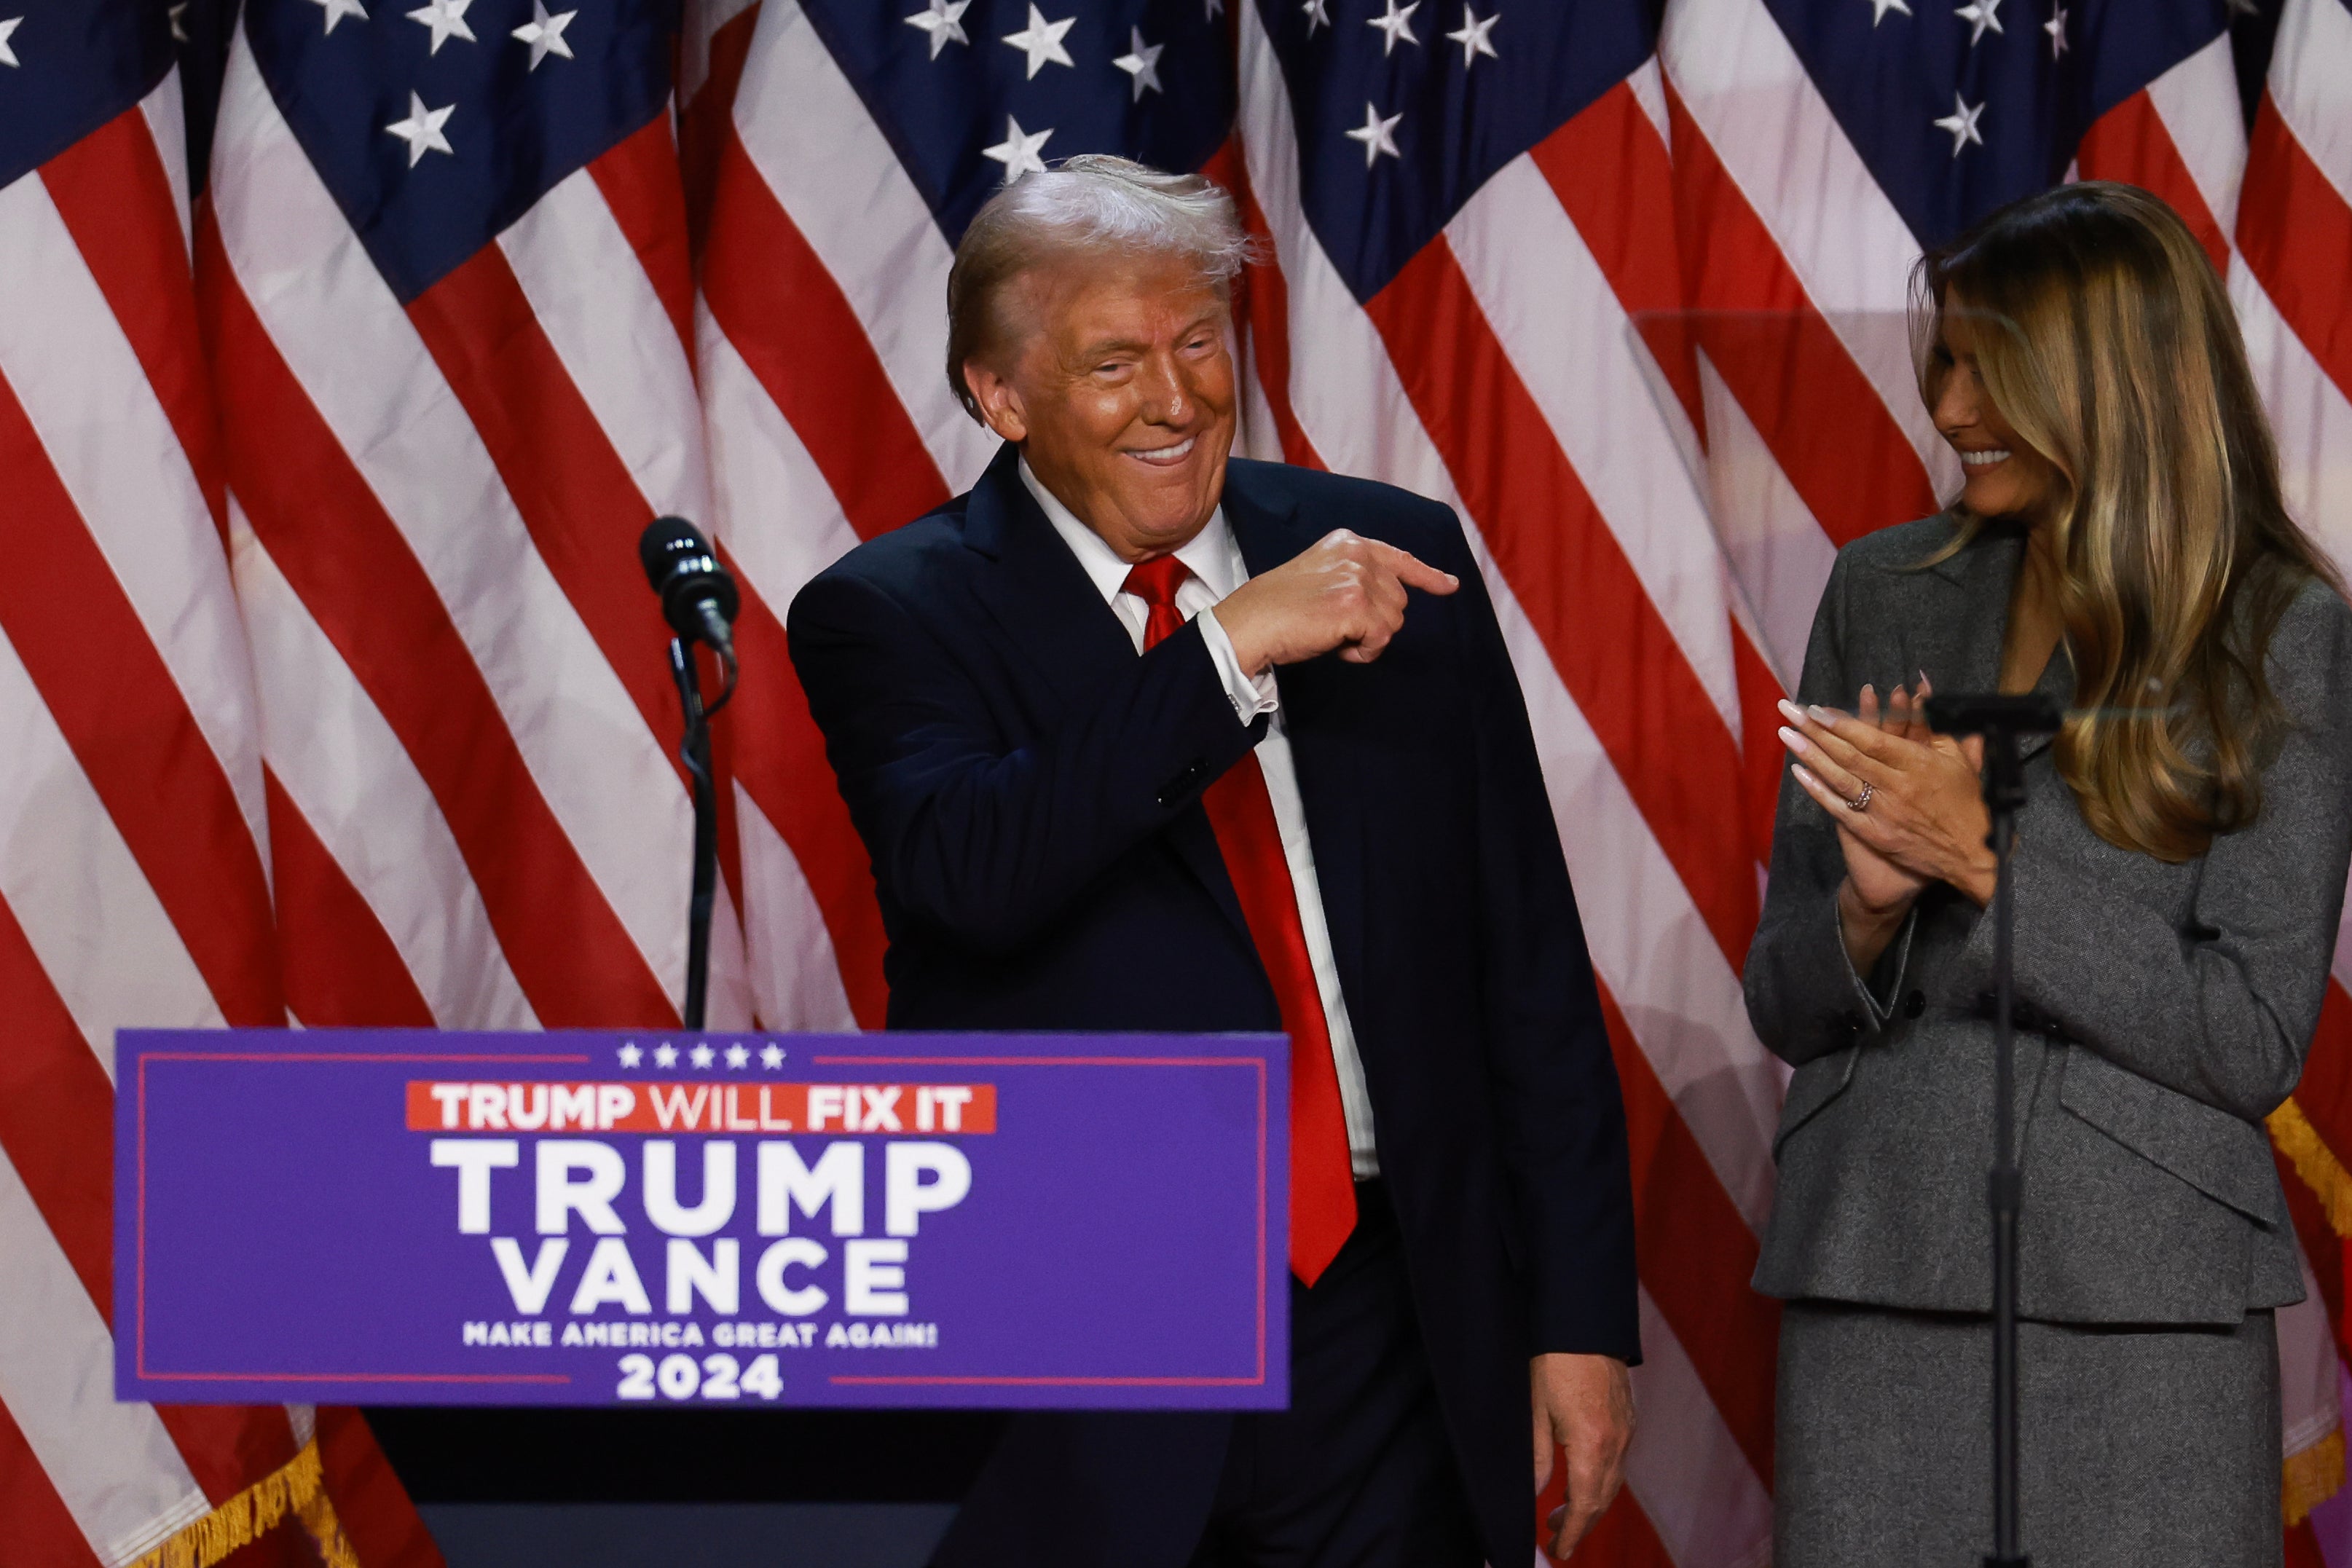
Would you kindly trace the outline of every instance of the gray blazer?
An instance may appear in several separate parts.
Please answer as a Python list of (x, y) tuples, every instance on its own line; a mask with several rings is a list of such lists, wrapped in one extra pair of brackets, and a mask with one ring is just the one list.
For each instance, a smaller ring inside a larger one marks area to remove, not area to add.
[[(2311, 584), (2287, 610), (2270, 648), (2269, 675), (2294, 726), (2264, 777), (2261, 816), (2199, 860), (2174, 865), (2106, 844), (2084, 822), (2043, 741), (2028, 745), (2029, 789), (2015, 855), (2021, 1312), (2053, 1322), (2221, 1324), (2303, 1298), (2297, 1256), (2263, 1120), (2294, 1088), (2320, 1010), (2352, 852), (2352, 612), (2325, 585)], [(1931, 885), (1870, 977), (1856, 977), (1843, 952), (1833, 897), (1843, 866), (1829, 814), (1784, 778), (1765, 911), (1744, 971), (1748, 1011), (1762, 1041), (1796, 1069), (1775, 1141), (1779, 1193), (1753, 1284), (1763, 1293), (1930, 1310), (1990, 1311), (1987, 1172), (1992, 1151), (1991, 919), (1950, 887)], [(1951, 537), (1953, 520), (1941, 516), (1880, 531), (1842, 550), (1819, 609), (1801, 684), (1801, 699), (1851, 709), (1864, 681), (1885, 692), (1926, 672), (1939, 693), (1994, 686), (2019, 539), (1990, 534), (1936, 568), (1916, 567)], [(2072, 664), (2055, 656), (2041, 685), (2063, 703), (2072, 698)]]

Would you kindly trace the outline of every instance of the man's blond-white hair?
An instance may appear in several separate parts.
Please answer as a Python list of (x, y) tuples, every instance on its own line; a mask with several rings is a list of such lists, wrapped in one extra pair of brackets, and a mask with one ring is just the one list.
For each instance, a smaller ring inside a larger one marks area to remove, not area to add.
[(1003, 347), (1003, 323), (997, 305), (1008, 284), (1036, 267), (1071, 253), (1110, 252), (1167, 257), (1189, 264), (1222, 297), (1229, 299), (1232, 281), (1253, 255), (1253, 243), (1241, 226), (1233, 199), (1222, 187), (1198, 174), (1173, 174), (1109, 154), (1082, 154), (1025, 176), (993, 195), (972, 219), (959, 245), (949, 278), (947, 377), (958, 399), (976, 420), (982, 413), (964, 378), (964, 363)]

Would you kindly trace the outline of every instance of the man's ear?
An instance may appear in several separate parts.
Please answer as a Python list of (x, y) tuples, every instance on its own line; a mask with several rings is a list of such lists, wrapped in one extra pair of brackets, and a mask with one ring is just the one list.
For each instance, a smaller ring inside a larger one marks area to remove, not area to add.
[(1003, 439), (1017, 444), (1026, 440), (1027, 429), (1025, 412), (1019, 395), (1010, 381), (977, 359), (967, 359), (961, 368), (965, 382), (980, 409), (982, 421)]

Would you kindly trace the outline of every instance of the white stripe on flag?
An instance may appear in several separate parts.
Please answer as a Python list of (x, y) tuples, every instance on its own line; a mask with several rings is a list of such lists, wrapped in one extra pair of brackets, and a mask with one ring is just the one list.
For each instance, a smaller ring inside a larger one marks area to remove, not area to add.
[(436, 1020), (452, 1027), (530, 1030), (538, 1021), (507, 963), (455, 838), (431, 792), (390, 727), (231, 501), (233, 562), (260, 684), (263, 751), (281, 787), (389, 936)]
[(108, 1329), (8, 1158), (0, 1156), (0, 1322), (19, 1327), (0, 1334), (0, 1397), (68, 1511), (103, 1563), (127, 1563), (208, 1511), (208, 1502), (151, 1405), (114, 1401), (114, 1347)]
[(2352, 204), (2352, 9), (2338, 0), (2287, 0), (2273, 48), (2268, 87), (2284, 121), (2342, 199)]
[(1707, 465), (1713, 493), (1712, 515), (1735, 581), (1757, 623), (1760, 649), (1787, 691), (1796, 691), (1817, 607), (1837, 549), (1788, 479), (1745, 412), (1702, 350), (1697, 360), (1708, 438)]
[[(0, 192), (0, 365), (54, 468), (220, 765), (257, 843), (266, 842), (265, 816), (252, 748), (254, 716), (250, 672), (221, 550), (189, 460), (127, 337), (100, 290), (42, 179), (21, 179)], [(157, 289), (187, 285), (156, 278)]]
[(2247, 156), (2247, 137), (2238, 95), (2231, 37), (2225, 32), (2195, 54), (2168, 70), (2147, 88), (2150, 102), (2166, 129), (2207, 206), (2225, 235), (2234, 235), (2237, 203)]
[(114, 1030), (163, 1022), (214, 1028), (225, 1022), (179, 935), (78, 762), (12, 644), (0, 635), (0, 821), (12, 827), (0, 840), (0, 897), (16, 912), (29, 944), (100, 1064), (112, 1077)]
[(190, 230), (189, 152), (186, 140), (186, 119), (180, 69), (176, 65), (138, 106), (159, 154), (173, 195), (174, 214), (180, 225), (184, 251), (193, 257)]
[(746, 899), (745, 944), (750, 955), (754, 999), (762, 1026), (773, 1030), (854, 1031), (859, 1027), (848, 1001), (824, 916), (791, 849), (751, 797), (740, 784), (736, 793), (740, 855), (746, 884), (753, 893)]
[(1661, 1543), (1677, 1568), (1762, 1568), (1769, 1560), (1772, 1542), (1771, 1500), (1713, 1404), (1691, 1363), (1645, 1288), (1638, 1299), (1644, 1362), (1632, 1373), (1640, 1418), (1626, 1462), (1626, 1482), (1641, 1503)]

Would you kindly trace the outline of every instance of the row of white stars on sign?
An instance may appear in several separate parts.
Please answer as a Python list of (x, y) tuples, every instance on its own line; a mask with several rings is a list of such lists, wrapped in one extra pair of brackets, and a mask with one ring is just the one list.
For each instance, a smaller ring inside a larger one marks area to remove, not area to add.
[[(1956, 17), (1970, 25), (1969, 45), (1972, 50), (1988, 31), (1997, 35), (2007, 36), (1998, 15), (2003, 0), (1970, 0), (1954, 9)], [(2063, 5), (2058, 5), (2050, 19), (2041, 25), (2041, 29), (2050, 37), (2053, 61), (2063, 55), (2069, 47), (2065, 35), (2068, 13)], [(1873, 6), (1874, 30), (1890, 13), (1908, 16), (1914, 16), (1908, 0), (1864, 0)]]
[[(698, 1043), (684, 1053), (694, 1068), (709, 1070), (722, 1054), (730, 1070), (747, 1069), (753, 1052), (739, 1041), (726, 1046), (722, 1053), (707, 1043)], [(624, 1068), (634, 1069), (642, 1066), (647, 1054), (634, 1040), (617, 1048), (618, 1063)], [(681, 1053), (676, 1045), (664, 1040), (650, 1052), (656, 1068), (676, 1068)], [(758, 1053), (761, 1066), (772, 1071), (781, 1068), (787, 1055), (783, 1049), (772, 1041), (761, 1048)]]

